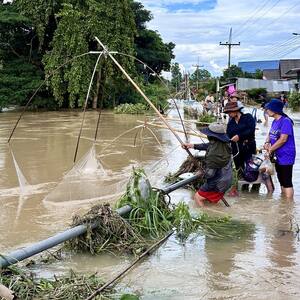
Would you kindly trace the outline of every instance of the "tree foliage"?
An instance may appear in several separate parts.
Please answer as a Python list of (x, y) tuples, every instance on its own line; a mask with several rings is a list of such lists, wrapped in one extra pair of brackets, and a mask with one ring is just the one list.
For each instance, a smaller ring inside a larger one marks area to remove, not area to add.
[(171, 84), (177, 89), (180, 85), (181, 82), (183, 78), (183, 76), (181, 72), (179, 64), (176, 61), (171, 67), (171, 76), (172, 74)]
[(199, 68), (195, 70), (194, 73), (191, 74), (190, 79), (191, 83), (194, 84), (198, 81), (206, 81), (212, 78), (212, 76), (210, 72), (208, 70), (204, 69), (199, 69)]
[[(171, 42), (169, 43), (164, 43), (161, 37), (157, 31), (150, 30), (146, 28), (146, 23), (152, 19), (152, 15), (150, 11), (146, 10), (142, 4), (138, 2), (133, 2), (132, 6), (135, 17), (136, 26), (137, 30), (137, 34), (135, 38), (135, 45), (137, 56), (137, 58), (146, 63), (150, 67), (158, 74), (161, 74), (162, 71), (169, 71), (171, 66), (170, 64), (171, 60), (175, 57), (173, 54), (173, 49), (175, 48), (175, 44)], [(151, 71), (143, 66), (137, 65), (139, 72), (143, 73), (145, 77), (146, 81), (150, 81), (153, 82), (153, 78), (150, 77)]]
[[(32, 27), (31, 23), (29, 19), (19, 14), (14, 4), (9, 3), (0, 5), (0, 39), (1, 43), (0, 54), (0, 109), (8, 105), (17, 104), (24, 104), (41, 83), (43, 76), (43, 71), (39, 62), (39, 58), (38, 54), (35, 50), (32, 42), (33, 38)], [(40, 94), (47, 93), (43, 89)]]
[[(83, 105), (91, 76), (98, 55), (81, 55), (86, 52), (102, 50), (95, 40), (95, 35), (112, 51), (123, 52), (130, 55), (135, 55), (146, 63), (159, 74), (164, 70), (169, 70), (170, 62), (173, 57), (174, 43), (164, 43), (158, 32), (146, 29), (146, 23), (152, 19), (151, 13), (143, 7), (141, 3), (130, 0), (121, 0), (117, 1), (103, 0), (16, 0), (6, 5), (0, 2), (1, 14), (1, 42), (5, 40), (5, 45), (1, 44), (1, 81), (5, 70), (5, 77), (11, 76), (10, 80), (11, 85), (7, 84), (8, 80), (4, 81), (1, 87), (5, 86), (6, 91), (0, 92), (0, 98), (4, 105), (11, 102), (8, 98), (15, 94), (12, 90), (23, 86), (25, 91), (17, 102), (22, 103), (27, 100), (30, 95), (43, 78), (47, 78), (48, 87), (41, 92), (47, 94), (47, 97), (53, 95), (57, 104), (61, 107), (79, 107)], [(92, 87), (92, 96), (89, 101), (94, 107), (102, 100), (106, 106), (112, 106), (121, 101), (123, 94), (130, 95), (129, 101), (138, 101), (138, 97), (113, 63), (104, 55), (96, 71), (95, 77)], [(137, 78), (137, 73), (143, 73), (147, 81), (154, 82), (152, 78), (148, 80), (151, 72), (135, 64), (132, 59), (124, 56), (116, 55), (117, 59), (133, 77)], [(20, 76), (20, 85), (14, 84), (14, 77)], [(22, 65), (29, 73), (19, 72)], [(29, 89), (25, 81), (26, 77), (31, 84)], [(6, 11), (8, 5), (10, 12)], [(8, 57), (14, 57), (15, 61)], [(113, 100), (112, 104), (107, 102)]]

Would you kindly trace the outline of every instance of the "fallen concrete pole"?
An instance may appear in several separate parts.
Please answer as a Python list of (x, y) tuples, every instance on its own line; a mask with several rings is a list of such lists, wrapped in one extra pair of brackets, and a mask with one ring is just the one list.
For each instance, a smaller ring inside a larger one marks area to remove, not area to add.
[[(60, 244), (83, 234), (87, 231), (88, 227), (85, 225), (79, 225), (57, 234), (49, 238), (28, 246), (23, 248), (18, 249), (6, 255), (0, 257), (0, 269), (7, 267), (11, 265), (19, 262), (34, 255), (51, 248)], [(122, 216), (130, 212), (132, 208), (128, 204), (116, 210), (116, 212)], [(93, 229), (98, 225), (94, 224), (91, 224), (91, 228)]]
[[(60, 244), (83, 234), (87, 231), (88, 227), (85, 225), (79, 225), (57, 234), (49, 238), (28, 246), (23, 248), (18, 249), (4, 256), (0, 256), (0, 269), (4, 268), (21, 261)], [(163, 194), (167, 194), (192, 182), (203, 176), (200, 174), (198, 174), (166, 187), (162, 188), (161, 191)], [(116, 210), (117, 213), (121, 216), (123, 216), (130, 212), (132, 208), (129, 204)], [(93, 230), (97, 225), (95, 223), (90, 226)]]

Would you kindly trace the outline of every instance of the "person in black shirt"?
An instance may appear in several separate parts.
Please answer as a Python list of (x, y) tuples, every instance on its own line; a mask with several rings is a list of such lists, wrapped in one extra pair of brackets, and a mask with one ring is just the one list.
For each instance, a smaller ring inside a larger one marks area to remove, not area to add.
[(264, 111), (265, 126), (266, 125), (268, 124), (268, 115), (265, 109), (266, 104), (269, 102), (265, 95), (264, 94), (260, 94), (259, 97), (260, 102), (261, 100), (261, 107)]
[(241, 112), (242, 107), (239, 107), (236, 102), (228, 102), (224, 109), (224, 113), (228, 113), (230, 120), (227, 126), (227, 134), (231, 140), (232, 152), (234, 157), (234, 161), (236, 169), (240, 174), (244, 171), (246, 162), (256, 153), (255, 130), (255, 121), (252, 115), (248, 113), (245, 114)]

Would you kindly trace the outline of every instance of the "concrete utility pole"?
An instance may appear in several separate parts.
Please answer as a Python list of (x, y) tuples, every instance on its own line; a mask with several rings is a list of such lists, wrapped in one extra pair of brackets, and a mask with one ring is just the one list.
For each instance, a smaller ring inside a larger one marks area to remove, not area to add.
[(194, 64), (193, 67), (196, 67), (196, 77), (197, 75), (196, 82), (196, 87), (198, 92), (198, 87), (199, 77), (199, 73), (198, 75), (199, 71), (198, 73), (199, 68), (201, 68), (205, 66), (203, 65), (199, 65), (199, 59), (198, 57), (198, 62), (195, 66)]
[(231, 62), (231, 47), (234, 46), (240, 46), (240, 42), (236, 43), (232, 43), (232, 28), (230, 28), (229, 40), (228, 41), (224, 43), (220, 42), (219, 45), (228, 46), (229, 53), (228, 56), (228, 69), (230, 68)]

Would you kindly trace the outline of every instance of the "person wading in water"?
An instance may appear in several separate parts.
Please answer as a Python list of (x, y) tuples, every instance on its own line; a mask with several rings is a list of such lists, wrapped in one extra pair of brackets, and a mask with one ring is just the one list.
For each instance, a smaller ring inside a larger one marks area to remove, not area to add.
[(189, 148), (206, 151), (205, 162), (206, 166), (204, 176), (206, 181), (197, 192), (194, 197), (195, 202), (200, 206), (204, 206), (206, 200), (211, 203), (216, 203), (224, 197), (224, 193), (230, 188), (232, 180), (232, 168), (230, 138), (226, 135), (224, 125), (217, 123), (212, 123), (206, 128), (201, 129), (200, 131), (207, 136), (209, 143), (197, 144), (186, 143), (181, 146), (184, 148)]
[[(242, 177), (245, 169), (246, 163), (248, 161), (251, 159), (253, 154), (256, 154), (255, 127), (255, 120), (252, 115), (248, 113), (244, 114), (241, 110), (243, 109), (243, 106), (239, 106), (237, 102), (228, 102), (224, 109), (224, 113), (228, 114), (230, 118), (229, 122), (227, 126), (227, 134), (231, 140), (232, 151), (234, 159), (235, 166), (238, 173), (239, 177)], [(254, 189), (256, 189), (260, 186), (254, 185)], [(249, 186), (244, 185), (245, 189)]]
[(284, 104), (281, 100), (273, 99), (268, 103), (266, 104), (265, 108), (267, 112), (270, 117), (274, 118), (271, 127), (269, 134), (264, 147), (268, 152), (271, 157), (274, 153), (276, 160), (275, 167), (277, 174), (278, 179), (280, 183), (282, 191), (287, 198), (293, 198), (294, 193), (292, 181), (293, 166), (295, 162), (296, 152), (295, 141), (293, 127), (293, 122), (283, 111)]

